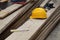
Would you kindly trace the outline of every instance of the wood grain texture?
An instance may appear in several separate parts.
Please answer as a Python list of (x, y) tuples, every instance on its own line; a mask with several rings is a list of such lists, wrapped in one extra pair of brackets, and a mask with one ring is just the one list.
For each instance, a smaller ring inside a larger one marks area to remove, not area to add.
[[(26, 32), (16, 32), (12, 33), (7, 39), (4, 40), (33, 40), (29, 38), (33, 38), (34, 36), (33, 35), (37, 32), (40, 27), (41, 29), (41, 27), (45, 22), (51, 15), (57, 8), (57, 5), (56, 8), (52, 9), (49, 11), (47, 13), (48, 18), (43, 20), (39, 19), (28, 19), (28, 21), (26, 21), (23, 25), (18, 28), (19, 29), (24, 28), (28, 28), (30, 30)], [(35, 37), (37, 35), (36, 33)]]
[[(10, 35), (11, 33), (10, 31), (11, 29), (18, 28), (19, 25), (20, 25), (26, 21), (26, 19), (28, 19), (29, 16), (30, 14), (29, 12), (31, 12), (32, 9), (36, 7), (36, 5), (32, 8), (32, 7), (36, 2), (34, 2), (31, 4), (31, 3), (28, 4), (27, 5), (25, 5), (25, 7), (22, 8), (20, 10), (16, 12), (17, 14), (20, 15), (17, 18), (20, 19), (17, 21), (17, 23), (14, 23), (14, 25), (13, 26), (8, 26), (8, 28), (6, 27), (7, 29), (0, 35), (0, 40), (2, 40), (7, 37), (7, 36)], [(5, 26), (9, 23), (9, 25), (11, 24), (9, 22), (7, 24), (5, 24)], [(29, 12), (27, 12), (28, 10), (31, 9)], [(5, 28), (5, 27), (2, 27), (3, 31), (4, 29), (3, 28)], [(13, 19), (13, 20), (16, 20), (16, 19)], [(7, 32), (8, 34), (6, 34)], [(11, 22), (12, 20), (10, 21)], [(18, 13), (17, 12), (18, 12)], [(14, 13), (13, 14), (14, 14)], [(18, 14), (19, 13), (19, 14)], [(15, 18), (15, 17), (14, 17)], [(24, 20), (23, 20), (24, 19)], [(7, 20), (6, 20), (7, 21)], [(2, 30), (1, 30), (2, 31)]]
[[(58, 11), (52, 17), (47, 23), (41, 30), (43, 30), (40, 32), (40, 35), (38, 36), (36, 40), (44, 40), (48, 34), (52, 31), (52, 29), (54, 29), (55, 24), (58, 22), (58, 20), (60, 20), (60, 15)], [(47, 32), (45, 36), (43, 36), (47, 30), (48, 31), (48, 33)], [(43, 33), (43, 31), (45, 32)], [(55, 22), (55, 23), (54, 22)], [(53, 26), (52, 25), (53, 25)], [(51, 27), (52, 26), (52, 27)], [(46, 29), (46, 30), (45, 29)], [(48, 29), (48, 30), (47, 29)], [(42, 36), (43, 36), (43, 37)]]
[(12, 14), (7, 17), (3, 19), (0, 19), (0, 35), (2, 31), (7, 27), (9, 26), (7, 25), (10, 25), (17, 17), (18, 19), (18, 17), (23, 11), (26, 7), (26, 6), (22, 8)]
[(5, 9), (0, 11), (0, 18), (3, 18), (10, 14), (21, 6), (21, 3), (20, 5), (18, 4), (14, 4), (10, 6)]
[(3, 10), (1, 10), (0, 14), (0, 18), (4, 18), (10, 14), (11, 14), (19, 9), (29, 3), (29, 0), (27, 0), (25, 4), (24, 5), (20, 4), (14, 4), (10, 6)]

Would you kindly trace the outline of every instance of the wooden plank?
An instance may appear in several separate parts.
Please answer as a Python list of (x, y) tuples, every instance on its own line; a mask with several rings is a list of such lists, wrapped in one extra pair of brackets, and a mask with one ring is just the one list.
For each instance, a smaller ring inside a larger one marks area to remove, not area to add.
[[(48, 25), (50, 24), (47, 22), (50, 22), (48, 21), (53, 22), (49, 20), (52, 19), (54, 20), (55, 19), (51, 17), (56, 14), (57, 14), (56, 11), (57, 13), (59, 9), (60, 9), (58, 5), (57, 4), (58, 7), (56, 9), (51, 15), (45, 22), (41, 27), (41, 29), (40, 27), (36, 33), (34, 33), (36, 34), (31, 37), (36, 36), (32, 39), (35, 40), (34, 38), (35, 38), (39, 39), (37, 38), (44, 29), (46, 26), (45, 27), (46, 23)], [(55, 6), (56, 8), (56, 3)]]
[[(29, 16), (30, 16), (31, 13), (30, 13), (32, 11), (32, 9), (34, 9), (35, 7), (38, 7), (40, 5), (40, 3), (43, 3), (39, 1), (39, 2), (36, 1), (36, 2), (33, 3), (29, 3), (28, 7), (26, 9), (24, 12), (25, 13), (24, 16), (20, 17), (20, 19), (12, 26), (8, 28), (3, 32), (3, 34), (0, 35), (0, 40), (4, 40), (4, 38), (5, 38), (11, 34), (10, 30), (14, 28), (18, 28), (20, 24), (20, 25), (26, 21), (26, 19), (28, 19)], [(26, 11), (27, 9), (29, 9), (29, 11)], [(8, 34), (6, 34), (7, 32)], [(23, 19), (25, 19), (23, 20)], [(34, 6), (33, 6), (34, 5)], [(30, 8), (31, 7), (31, 8)], [(26, 11), (26, 12), (25, 11)]]
[[(20, 22), (19, 22), (21, 26), (21, 23), (23, 23), (28, 17), (30, 15), (30, 13), (25, 13), (25, 12), (27, 12), (30, 8), (31, 10), (29, 11), (30, 12), (33, 8), (38, 7), (36, 5), (32, 8), (32, 7), (36, 2), (34, 2), (32, 4), (30, 3), (26, 5), (24, 8), (26, 7), (26, 9), (24, 11), (23, 8), (21, 10), (20, 9), (18, 13), (20, 13), (18, 14), (19, 16), (17, 18), (19, 18), (20, 17), (20, 20), (19, 20)], [(10, 30), (11, 30), (11, 28), (18, 28), (15, 26), (10, 27), (5, 32), (3, 32), (4, 34), (0, 35), (0, 40), (4, 39), (5, 37), (11, 33)], [(6, 25), (8, 24), (9, 25), (11, 24), (8, 22), (7, 24), (4, 24), (5, 26), (1, 28), (2, 30), (0, 30), (0, 31), (4, 31), (7, 27)], [(8, 33), (7, 35), (5, 36), (6, 33)], [(22, 20), (24, 18), (24, 20), (23, 21)], [(21, 12), (23, 10), (23, 12)], [(10, 21), (11, 22), (12, 20)], [(7, 32), (5, 33), (5, 32)], [(25, 13), (25, 14), (24, 13)], [(24, 15), (24, 16), (23, 16)], [(2, 25), (3, 26), (3, 25)], [(6, 26), (6, 27), (5, 27)], [(8, 32), (9, 32), (9, 33)], [(4, 36), (3, 35), (4, 35)]]
[(19, 9), (25, 5), (28, 4), (29, 2), (29, 0), (26, 2), (27, 3), (23, 5), (21, 4), (14, 4), (8, 7), (0, 12), (0, 18), (4, 18), (8, 15)]
[(0, 18), (3, 18), (14, 11), (15, 10), (21, 6), (21, 3), (20, 5), (18, 4), (15, 4), (11, 5), (11, 6), (6, 8), (6, 9), (0, 11)]
[(41, 33), (39, 36), (40, 37), (35, 40), (44, 40), (47, 36), (52, 30), (52, 28), (53, 30), (56, 24), (60, 19), (60, 14), (58, 15), (57, 15), (51, 23), (47, 26), (46, 27)]
[[(52, 18), (53, 15), (56, 14), (57, 11), (60, 9), (57, 7), (56, 10), (51, 14), (51, 16), (45, 21), (45, 23), (42, 25), (41, 28), (38, 29), (38, 31), (31, 38), (31, 40), (35, 40), (35, 38), (37, 38), (44, 28), (44, 27), (47, 23)], [(57, 5), (54, 3), (54, 5), (55, 7), (60, 5)], [(51, 13), (51, 12), (50, 13)], [(43, 28), (43, 29), (42, 28)], [(32, 38), (33, 37), (33, 38)]]
[[(43, 20), (37, 19), (28, 19), (28, 21), (27, 21), (21, 26), (16, 30), (26, 28), (28, 28), (29, 31), (21, 32), (15, 32), (13, 33), (7, 38), (4, 40), (32, 40), (30, 38), (36, 33), (39, 28), (41, 28), (41, 24), (42, 26), (45, 22), (51, 15), (57, 8), (57, 5), (55, 8), (50, 10), (50, 11), (47, 12), (47, 16), (48, 18)], [(26, 37), (26, 35), (27, 35), (27, 36)]]
[[(49, 33), (45, 39), (48, 40), (56, 40), (54, 39), (59, 40), (60, 38), (60, 34), (59, 36), (60, 32), (60, 19), (55, 25), (54, 29)], [(58, 32), (58, 30), (59, 30), (59, 31)]]
[(12, 23), (17, 17), (18, 19), (19, 14), (20, 16), (24, 14), (20, 14), (24, 11), (25, 8), (26, 10), (27, 5), (23, 7), (17, 11), (7, 17), (3, 19), (0, 19), (0, 35), (1, 33), (5, 28), (6, 30), (6, 27)]
[(0, 2), (8, 2), (8, 0), (0, 0)]
[[(44, 7), (47, 2), (49, 2), (49, 0), (47, 0), (43, 2), (40, 6), (40, 7)], [(42, 6), (42, 4), (43, 4), (43, 5)]]
[[(55, 12), (53, 16), (51, 16), (52, 18), (46, 23), (46, 25), (43, 26), (43, 28), (40, 29), (40, 33), (39, 33), (40, 35), (39, 35), (36, 40), (44, 39), (44, 37), (46, 37), (46, 35), (42, 38), (41, 35), (45, 35), (41, 33), (45, 30), (45, 28), (50, 27), (52, 24), (54, 24), (54, 20), (56, 21), (56, 19), (60, 17), (59, 12), (60, 12), (60, 10), (57, 10), (57, 12)], [(51, 30), (53, 29), (54, 26), (52, 26)], [(47, 35), (48, 35), (49, 32), (51, 31), (48, 32)], [(47, 29), (46, 31), (48, 31)], [(56, 18), (56, 17), (58, 17)], [(51, 22), (53, 22), (51, 23)], [(48, 29), (50, 29), (48, 28)], [(59, 15), (59, 16), (58, 15)], [(51, 25), (50, 25), (51, 24)], [(50, 25), (50, 26), (49, 25)]]
[[(55, 12), (54, 12), (50, 18), (52, 19), (48, 19), (50, 20), (46, 23), (45, 24), (43, 27), (42, 29), (41, 27), (42, 31), (41, 29), (39, 33), (40, 34), (37, 38), (36, 40), (43, 40), (45, 37), (46, 39), (46, 37), (50, 31), (42, 38), (40, 33), (44, 30), (44, 28), (45, 28), (54, 20), (54, 16), (55, 18), (58, 14), (57, 11), (58, 13), (60, 9), (60, 5)], [(51, 29), (52, 31), (53, 27), (53, 25)], [(48, 31), (47, 29), (46, 31)], [(44, 35), (43, 33), (42, 35)], [(55, 4), (56, 4), (56, 3), (55, 2)], [(54, 23), (54, 22), (53, 21), (53, 23)]]

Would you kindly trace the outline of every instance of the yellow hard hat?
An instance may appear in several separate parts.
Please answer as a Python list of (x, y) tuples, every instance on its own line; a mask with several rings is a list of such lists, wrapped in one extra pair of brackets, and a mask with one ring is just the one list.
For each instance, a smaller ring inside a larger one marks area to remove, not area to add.
[(44, 8), (36, 8), (32, 11), (32, 16), (31, 14), (30, 18), (47, 18), (46, 12)]

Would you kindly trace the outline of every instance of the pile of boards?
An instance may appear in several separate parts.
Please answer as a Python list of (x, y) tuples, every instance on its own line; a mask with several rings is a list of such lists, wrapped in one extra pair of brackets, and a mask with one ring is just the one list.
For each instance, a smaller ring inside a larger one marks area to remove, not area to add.
[[(48, 18), (47, 19), (41, 20), (41, 19), (28, 19), (31, 13), (32, 9), (34, 9), (35, 7), (38, 7), (40, 4), (43, 6), (44, 6), (44, 3), (49, 1), (49, 0), (45, 0), (45, 1), (44, 0), (39, 0), (39, 2), (37, 1), (37, 2), (29, 3), (28, 4), (21, 8), (22, 5), (19, 4), (14, 4), (13, 5), (1, 11), (1, 13), (0, 13), (0, 18), (4, 18), (4, 19), (0, 20), (0, 26), (1, 28), (0, 28), (1, 30), (0, 30), (0, 34), (1, 34), (2, 32), (4, 33), (2, 38), (2, 35), (0, 35), (0, 40), (6, 39), (5, 40), (44, 40), (51, 30), (54, 28), (55, 25), (60, 20), (60, 6), (57, 6), (55, 8), (47, 12)], [(29, 31), (25, 31), (25, 32), (14, 32), (12, 33), (10, 32), (11, 29), (16, 29), (17, 28), (18, 31), (19, 29), (24, 29), (27, 28)], [(13, 26), (11, 26), (9, 28), (7, 28), (12, 22)], [(16, 18), (18, 21), (15, 24), (13, 24), (15, 20), (16, 21)], [(4, 36), (6, 36), (7, 38), (5, 39), (5, 37)], [(5, 16), (9, 15), (8, 17)], [(25, 22), (26, 19), (27, 21)], [(41, 4), (43, 2), (43, 4)], [(12, 15), (11, 13), (13, 13)], [(9, 15), (10, 13), (11, 15)], [(23, 24), (22, 26), (21, 24)], [(3, 32), (5, 30), (5, 32)], [(8, 35), (9, 37), (7, 37)], [(36, 4), (34, 5), (34, 4)], [(12, 7), (12, 6), (14, 6)], [(27, 8), (27, 7), (29, 7)], [(7, 10), (5, 11), (5, 10)], [(19, 10), (17, 11), (17, 10)], [(44, 2), (43, 1), (44, 1)], [(9, 20), (8, 20), (9, 19)], [(18, 19), (19, 19), (19, 20)], [(24, 20), (23, 19), (24, 19)], [(28, 20), (27, 19), (28, 19)], [(4, 22), (5, 21), (5, 22)], [(4, 23), (3, 22), (4, 22)], [(25, 23), (24, 23), (25, 22)], [(23, 24), (24, 23), (24, 24)], [(7, 28), (7, 29), (6, 29)], [(5, 29), (6, 29), (6, 30)], [(9, 33), (8, 32), (9, 32)], [(7, 33), (7, 34), (6, 33)], [(10, 34), (11, 34), (11, 35)], [(10, 36), (9, 36), (10, 35)]]
[[(52, 30), (52, 28), (53, 30), (58, 21), (60, 21), (60, 6), (59, 5), (55, 5), (55, 8), (50, 10), (47, 12), (47, 16), (48, 18), (43, 20), (39, 19), (28, 19), (22, 26), (18, 26), (20, 27), (16, 30), (22, 29), (26, 29), (26, 28), (30, 31), (26, 31), (24, 32), (25, 31), (19, 32), (13, 32), (10, 36), (5, 39), (6, 40), (45, 40), (45, 39), (47, 36)], [(47, 1), (49, 0), (45, 0)]]
[(47, 35), (54, 29), (56, 25), (60, 20), (60, 5), (51, 16), (49, 20), (50, 21), (47, 21), (43, 27), (41, 29), (39, 33), (40, 33), (36, 40), (43, 40), (47, 37), (45, 36), (49, 36)]
[[(7, 26), (14, 22), (15, 20), (19, 19), (19, 17), (22, 17), (23, 14), (25, 14), (26, 11), (31, 7), (34, 5), (35, 2), (33, 2), (32, 4), (31, 3), (28, 3), (27, 5), (22, 5), (22, 4), (14, 4), (4, 9), (5, 9), (0, 11), (0, 34)], [(22, 6), (24, 6), (23, 8)], [(28, 8), (27, 7), (28, 6)], [(29, 5), (30, 5), (30, 6)], [(27, 8), (27, 9), (26, 8)], [(26, 10), (25, 9), (26, 9)], [(10, 15), (9, 14), (10, 14)], [(8, 16), (9, 15), (9, 16)]]
[[(41, 1), (41, 0), (38, 1), (39, 0), (36, 1), (31, 3), (30, 3), (27, 1), (28, 3), (26, 5), (22, 5), (22, 4), (14, 4), (8, 7), (3, 10), (0, 11), (0, 40), (3, 40), (5, 37), (11, 33), (10, 30), (18, 27), (18, 26), (24, 23), (29, 17), (31, 13), (28, 12), (31, 12), (35, 7), (38, 7), (43, 2), (43, 0)], [(15, 26), (11, 26), (11, 25), (14, 25), (15, 22), (17, 22), (19, 20), (20, 22), (18, 23), (19, 25), (17, 25), (17, 23), (16, 23), (16, 27)], [(4, 34), (8, 33), (7, 35)], [(6, 31), (4, 32), (4, 31)], [(23, 6), (23, 7), (22, 6)], [(24, 15), (24, 16), (23, 16)], [(24, 19), (24, 20), (23, 19)], [(23, 21), (22, 21), (23, 20)], [(7, 28), (7, 29), (6, 29)], [(6, 29), (6, 30), (5, 29)], [(2, 37), (3, 36), (3, 37)]]

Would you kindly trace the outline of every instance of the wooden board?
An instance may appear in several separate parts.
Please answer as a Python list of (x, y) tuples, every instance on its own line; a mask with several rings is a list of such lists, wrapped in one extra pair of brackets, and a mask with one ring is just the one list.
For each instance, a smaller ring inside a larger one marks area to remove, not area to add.
[[(51, 19), (46, 23), (46, 25), (43, 26), (43, 28), (40, 29), (40, 33), (39, 33), (40, 35), (37, 38), (36, 40), (44, 40), (48, 34), (52, 31), (52, 29), (54, 29), (55, 24), (58, 22), (58, 20), (60, 20), (60, 10), (57, 10), (54, 14), (53, 16), (51, 16)], [(46, 36), (45, 33), (46, 31), (48, 31), (48, 33), (46, 33)], [(45, 36), (43, 36), (44, 34)], [(60, 5), (59, 8), (60, 8)], [(52, 25), (54, 25), (52, 26)], [(45, 32), (43, 33), (43, 32)], [(45, 30), (46, 29), (46, 30)], [(48, 30), (47, 29), (48, 29)], [(43, 36), (43, 37), (42, 36)]]
[[(54, 27), (56, 24), (60, 19), (60, 17), (58, 17), (54, 19), (54, 21), (49, 24), (44, 30), (45, 31), (42, 31), (40, 35), (43, 35), (41, 36), (40, 36), (39, 40), (44, 40), (47, 36), (52, 30), (53, 28), (54, 30)], [(59, 16), (60, 16), (60, 15), (59, 14)]]
[(39, 36), (40, 37), (35, 40), (44, 40), (47, 36), (55, 27), (57, 23), (60, 19), (59, 15), (60, 17), (60, 13), (51, 23), (47, 26), (46, 27), (41, 33)]
[(8, 0), (0, 0), (0, 2), (8, 2)]
[[(49, 0), (47, 0), (43, 2), (40, 6), (40, 7), (44, 7), (47, 2), (49, 2)], [(42, 4), (43, 4), (43, 5), (42, 6)]]
[[(13, 21), (20, 17), (22, 20), (21, 16), (22, 18), (23, 15), (28, 15), (24, 13), (27, 12), (29, 9), (30, 8), (35, 4), (34, 3), (35, 3), (37, 2), (34, 2), (33, 4), (29, 3), (23, 7), (12, 14), (7, 17), (3, 19), (0, 19), (0, 26), (1, 24), (0, 29), (0, 35), (8, 26), (9, 25), (13, 22), (15, 22)], [(29, 8), (27, 8), (27, 7), (28, 7)], [(32, 10), (33, 9), (31, 9), (31, 10)], [(24, 17), (25, 17), (26, 16), (24, 16)]]
[[(0, 40), (4, 40), (4, 38), (5, 38), (11, 34), (13, 34), (10, 32), (11, 29), (13, 29), (13, 28), (18, 28), (20, 24), (20, 25), (25, 22), (28, 18), (30, 16), (31, 13), (30, 13), (32, 11), (32, 9), (34, 9), (35, 7), (38, 7), (44, 1), (40, 2), (41, 0), (37, 2), (29, 3), (25, 10), (23, 11), (25, 13), (23, 16), (20, 17), (20, 19), (13, 26), (9, 26), (9, 28), (6, 29), (0, 36)], [(26, 11), (28, 9), (29, 11)], [(7, 35), (6, 33), (8, 33)], [(21, 14), (22, 15), (23, 13)], [(35, 5), (33, 6), (33, 5)], [(23, 20), (23, 19), (25, 19)], [(26, 11), (26, 12), (25, 11)]]
[(20, 5), (18, 4), (14, 4), (10, 6), (5, 9), (0, 11), (0, 18), (3, 18), (14, 11), (15, 10), (21, 6), (21, 3)]
[[(4, 18), (8, 15), (19, 9), (24, 5), (21, 4), (14, 4), (10, 6), (3, 10), (1, 10), (0, 14), (0, 18)], [(28, 1), (26, 3), (30, 1), (28, 0)]]
[[(60, 32), (60, 20), (56, 23), (58, 24), (54, 24), (57, 25), (55, 27), (49, 34), (45, 39), (48, 40), (56, 40), (54, 39), (59, 40), (60, 40), (60, 34), (59, 36)], [(59, 30), (59, 31), (58, 32), (58, 30)]]
[(54, 9), (51, 9), (51, 10), (47, 12), (47, 16), (48, 18), (43, 20), (39, 19), (29, 19), (21, 26), (16, 30), (26, 28), (30, 31), (20, 32), (15, 32), (13, 33), (7, 38), (4, 40), (32, 40), (29, 38), (34, 38), (32, 36), (37, 32), (40, 27), (41, 29), (41, 26), (45, 23), (46, 19), (47, 21), (48, 19), (55, 10), (57, 9), (58, 5), (56, 5)]
[(1, 33), (5, 28), (6, 30), (6, 26), (7, 28), (9, 24), (10, 25), (17, 17), (18, 19), (18, 17), (20, 14), (22, 15), (24, 14), (21, 14), (23, 12), (26, 7), (26, 6), (22, 8), (12, 14), (7, 17), (3, 19), (0, 19), (0, 35)]

